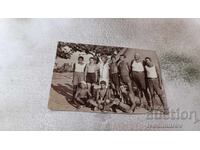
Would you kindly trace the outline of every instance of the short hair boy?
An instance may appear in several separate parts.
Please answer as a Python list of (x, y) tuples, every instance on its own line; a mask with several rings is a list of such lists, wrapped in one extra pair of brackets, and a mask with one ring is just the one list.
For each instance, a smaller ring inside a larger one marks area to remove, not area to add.
[(85, 81), (81, 81), (80, 86), (81, 87), (77, 89), (75, 96), (75, 101), (77, 102), (76, 104), (78, 109), (82, 107), (79, 106), (83, 105), (87, 105), (87, 104), (91, 97), (92, 96), (90, 92), (87, 88), (86, 82)]

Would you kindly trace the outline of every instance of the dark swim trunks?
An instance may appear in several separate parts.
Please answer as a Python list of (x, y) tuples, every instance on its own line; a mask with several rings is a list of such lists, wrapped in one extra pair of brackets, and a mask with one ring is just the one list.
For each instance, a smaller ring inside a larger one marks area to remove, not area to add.
[(110, 77), (111, 82), (115, 83), (114, 84), (114, 85), (119, 86), (119, 78), (118, 73), (113, 73), (115, 74), (111, 74)]
[(86, 82), (88, 83), (92, 83), (90, 84), (96, 83), (96, 74), (94, 73), (87, 73), (86, 78)]
[(146, 82), (145, 77), (145, 73), (143, 72), (132, 71), (132, 76), (133, 80), (136, 84), (139, 89), (142, 90), (142, 89), (145, 90), (146, 88)]

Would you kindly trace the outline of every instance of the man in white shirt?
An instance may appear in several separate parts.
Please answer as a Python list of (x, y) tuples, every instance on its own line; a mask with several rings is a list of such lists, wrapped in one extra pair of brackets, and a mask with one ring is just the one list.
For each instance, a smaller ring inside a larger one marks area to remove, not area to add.
[(141, 97), (143, 93), (144, 93), (146, 100), (148, 104), (148, 109), (152, 110), (151, 105), (152, 105), (151, 102), (149, 94), (147, 90), (146, 84), (146, 80), (144, 67), (143, 60), (142, 61), (139, 53), (135, 53), (134, 58), (131, 64), (131, 76), (133, 81), (136, 85), (139, 90), (139, 98), (141, 101)]
[(151, 62), (151, 58), (147, 57), (145, 59), (145, 63), (146, 63), (145, 67), (147, 74), (148, 85), (152, 100), (152, 103), (155, 98), (155, 92), (158, 95), (164, 108), (164, 114), (168, 114), (169, 112), (168, 108), (165, 94), (163, 90), (161, 77), (160, 78), (158, 67), (154, 65), (152, 61)]
[(80, 56), (78, 58), (78, 62), (74, 63), (73, 70), (73, 98), (74, 98), (78, 85), (82, 82), (80, 81), (84, 81), (85, 79), (85, 72), (84, 74), (86, 65), (84, 62), (84, 57)]
[(100, 63), (99, 61), (100, 76), (99, 82), (104, 81), (105, 81), (107, 86), (108, 86), (109, 82), (109, 66), (108, 57), (105, 55), (104, 55), (99, 58)]

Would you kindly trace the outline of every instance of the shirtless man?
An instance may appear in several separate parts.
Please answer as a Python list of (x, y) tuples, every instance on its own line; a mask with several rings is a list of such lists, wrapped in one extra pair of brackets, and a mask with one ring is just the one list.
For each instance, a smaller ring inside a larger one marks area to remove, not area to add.
[(120, 55), (120, 59), (118, 63), (119, 72), (120, 78), (121, 79), (123, 83), (127, 85), (131, 94), (135, 94), (133, 92), (131, 81), (129, 74), (130, 72), (129, 65), (125, 58), (127, 57), (124, 55)]
[(94, 109), (97, 110), (102, 110), (104, 109), (104, 105), (107, 103), (110, 103), (110, 101), (113, 101), (113, 93), (111, 89), (106, 87), (107, 85), (106, 86), (106, 81), (100, 81), (100, 84), (101, 88), (97, 90), (96, 96), (96, 100), (90, 100), (89, 103), (96, 108)]
[(119, 109), (125, 112), (132, 112), (129, 110), (132, 110), (132, 107), (128, 106), (130, 105), (125, 104), (118, 99), (119, 98), (114, 98), (113, 91), (109, 88), (110, 87), (106, 88), (106, 82), (104, 81), (102, 81), (100, 82), (101, 88), (97, 91), (96, 100), (92, 100), (92, 99), (88, 101), (90, 105), (91, 104), (93, 106), (95, 111), (96, 111), (100, 110), (104, 112), (107, 111), (113, 111), (113, 106), (115, 106)]
[(137, 104), (137, 102), (133, 93), (132, 95), (129, 90), (126, 86), (127, 85), (122, 85), (121, 87), (120, 85), (121, 93), (122, 96), (121, 97), (123, 100), (120, 101), (119, 105), (118, 105), (121, 110), (128, 113), (131, 113), (135, 111)]
[(119, 86), (120, 88), (119, 75), (118, 68), (116, 60), (116, 56), (114, 54), (111, 58), (111, 63), (109, 64), (110, 70), (110, 80), (112, 84), (113, 86), (114, 84), (113, 90), (115, 91), (115, 95), (119, 97), (120, 93), (120, 89)]

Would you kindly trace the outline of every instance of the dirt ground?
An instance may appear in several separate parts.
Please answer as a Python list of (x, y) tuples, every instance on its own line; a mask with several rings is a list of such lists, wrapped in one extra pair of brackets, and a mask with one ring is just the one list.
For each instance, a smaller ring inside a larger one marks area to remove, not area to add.
[[(76, 109), (76, 108), (72, 102), (71, 103), (72, 98), (72, 94), (73, 90), (72, 85), (72, 79), (73, 73), (69, 72), (65, 73), (56, 73), (54, 72), (50, 91), (50, 95), (49, 104), (48, 103), (49, 108), (53, 110), (64, 111), (74, 111), (91, 112), (95, 112), (91, 110), (91, 108), (85, 107), (79, 108), (81, 109)], [(148, 111), (147, 110), (143, 108), (137, 107), (134, 113), (136, 114), (139, 113), (148, 113)], [(162, 107), (158, 100), (156, 103), (156, 108), (157, 110), (162, 110)], [(142, 102), (146, 104), (145, 98), (142, 98)], [(116, 112), (121, 113), (123, 113), (119, 110)], [(160, 111), (156, 111), (158, 112)]]

